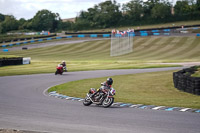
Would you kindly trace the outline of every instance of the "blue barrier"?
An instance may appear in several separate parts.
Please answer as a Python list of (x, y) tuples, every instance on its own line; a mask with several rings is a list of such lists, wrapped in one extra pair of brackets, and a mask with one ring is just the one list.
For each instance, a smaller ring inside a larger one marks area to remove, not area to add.
[(2, 45), (2, 47), (6, 47), (8, 45)]
[(90, 37), (97, 37), (97, 34), (91, 34)]
[(141, 33), (141, 36), (148, 36), (148, 33)]
[(164, 35), (170, 35), (170, 33), (164, 33)]
[(85, 35), (78, 35), (79, 38), (85, 37)]
[(193, 28), (191, 28), (195, 30), (200, 28), (197, 27)]
[(159, 30), (152, 30), (152, 32), (159, 32)]
[(147, 33), (147, 31), (140, 31), (140, 33)]
[(198, 32), (196, 36), (200, 36), (200, 32), (199, 34)]
[(48, 38), (45, 40), (52, 40), (52, 38)]
[(120, 34), (115, 34), (115, 37), (122, 37), (122, 35)]
[(153, 33), (153, 35), (160, 35), (160, 33)]
[(3, 49), (3, 52), (8, 52), (10, 50), (6, 49)]
[(167, 32), (171, 31), (169, 30), (171, 29), (165, 29), (162, 31)]
[(128, 36), (131, 37), (135, 36), (135, 33), (128, 33)]
[(9, 46), (13, 46), (13, 44), (9, 44)]
[(56, 37), (56, 39), (61, 39), (63, 37)]
[(32, 40), (29, 42), (32, 43), (36, 41)]
[(23, 42), (23, 44), (27, 44), (29, 42)]
[(16, 45), (20, 45), (20, 43), (16, 43)]
[(183, 28), (180, 30), (185, 31), (183, 30), (188, 30), (188, 28)]
[(66, 38), (72, 38), (72, 36), (66, 36)]
[(110, 37), (110, 34), (103, 34), (103, 37)]
[(41, 39), (37, 41), (39, 41), (40, 42), (44, 40), (42, 39)]

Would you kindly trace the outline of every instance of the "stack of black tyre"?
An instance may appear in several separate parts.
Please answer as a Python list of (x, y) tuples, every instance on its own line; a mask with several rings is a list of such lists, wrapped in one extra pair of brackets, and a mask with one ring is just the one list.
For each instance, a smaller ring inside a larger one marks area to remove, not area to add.
[(23, 57), (15, 57), (11, 58), (0, 58), (0, 66), (4, 66), (13, 65), (21, 65), (23, 62)]
[(198, 67), (200, 67), (200, 66), (193, 66), (194, 67), (184, 69), (177, 72), (175, 72), (173, 73), (173, 77), (174, 87), (178, 89), (186, 92), (191, 93), (198, 95), (200, 95), (200, 77), (191, 77), (191, 74), (195, 73), (196, 70), (197, 72)]

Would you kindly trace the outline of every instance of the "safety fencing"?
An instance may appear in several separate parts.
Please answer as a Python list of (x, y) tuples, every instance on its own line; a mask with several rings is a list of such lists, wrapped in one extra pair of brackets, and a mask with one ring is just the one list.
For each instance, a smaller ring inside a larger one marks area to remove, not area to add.
[(200, 67), (200, 66), (193, 66), (194, 67), (184, 69), (177, 72), (175, 72), (173, 73), (173, 77), (174, 87), (178, 89), (179, 90), (190, 93), (198, 95), (200, 95), (200, 77), (191, 77), (191, 73), (192, 74), (196, 71), (198, 67)]

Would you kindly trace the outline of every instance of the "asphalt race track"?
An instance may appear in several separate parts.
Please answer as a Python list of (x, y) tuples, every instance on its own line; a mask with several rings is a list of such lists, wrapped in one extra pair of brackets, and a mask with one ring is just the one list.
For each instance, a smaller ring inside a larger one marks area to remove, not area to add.
[(0, 129), (13, 129), (35, 131), (41, 132), (64, 133), (115, 133), (191, 133), (198, 133), (200, 130), (200, 113), (169, 111), (144, 109), (130, 108), (123, 108), (117, 107), (105, 108), (94, 105), (88, 107), (84, 106), (81, 102), (61, 99), (44, 95), (48, 87), (67, 82), (82, 79), (118, 75), (135, 73), (159, 71), (182, 69), (180, 68), (155, 68), (153, 69), (142, 69), (120, 70), (106, 70), (92, 71), (72, 72), (64, 73), (64, 75), (45, 74), (41, 74), (17, 76), (12, 76), (0, 77)]

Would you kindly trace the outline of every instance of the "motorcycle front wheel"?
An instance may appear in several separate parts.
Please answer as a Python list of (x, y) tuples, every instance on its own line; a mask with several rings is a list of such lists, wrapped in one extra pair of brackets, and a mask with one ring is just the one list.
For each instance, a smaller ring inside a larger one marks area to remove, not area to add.
[(58, 71), (56, 71), (55, 74), (56, 76), (58, 73)]
[(87, 95), (83, 102), (83, 105), (88, 106), (92, 104), (92, 102), (88, 96)]
[(105, 99), (104, 100), (102, 104), (104, 108), (108, 108), (109, 107), (113, 104), (114, 100), (114, 97), (109, 97)]

